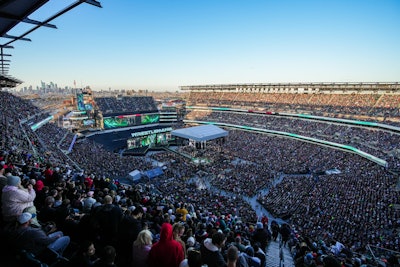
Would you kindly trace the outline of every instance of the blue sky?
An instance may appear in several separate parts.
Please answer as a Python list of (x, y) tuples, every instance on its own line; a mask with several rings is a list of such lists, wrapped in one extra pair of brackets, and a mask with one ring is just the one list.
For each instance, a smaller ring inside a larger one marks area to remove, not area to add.
[[(41, 28), (28, 35), (32, 42), (13, 42), (15, 49), (6, 51), (12, 54), (9, 74), (24, 81), (20, 87), (39, 85), (41, 80), (55, 82), (60, 86), (73, 86), (75, 79), (77, 86), (89, 86), (94, 90), (107, 89), (120, 89), (177, 90), (183, 85), (242, 83), (307, 82), (395, 82), (400, 80), (400, 1), (370, 0), (341, 1), (249, 0), (100, 0), (103, 8), (83, 4), (53, 21), (59, 29)], [(45, 19), (74, 1), (54, 0), (29, 17), (35, 19)], [(14, 32), (23, 31), (25, 26), (21, 25)]]

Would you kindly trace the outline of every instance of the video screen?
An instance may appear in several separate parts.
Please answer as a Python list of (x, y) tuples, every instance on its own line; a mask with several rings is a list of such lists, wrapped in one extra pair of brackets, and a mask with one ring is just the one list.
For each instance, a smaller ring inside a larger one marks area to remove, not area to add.
[(146, 115), (142, 115), (141, 118), (141, 124), (148, 124), (157, 123), (159, 122), (159, 118), (160, 118), (159, 114), (150, 114)]
[(168, 145), (168, 143), (171, 139), (171, 134), (169, 133), (159, 133), (157, 134), (151, 134), (146, 136), (142, 136), (128, 139), (127, 142), (127, 149), (131, 149), (143, 147), (150, 147)]
[(85, 110), (85, 107), (83, 94), (77, 94), (77, 104), (78, 110)]
[(129, 122), (128, 121), (126, 118), (121, 118), (113, 117), (115, 118), (109, 117), (111, 118), (105, 118), (103, 119), (104, 127), (105, 129), (109, 129), (121, 127), (125, 127), (129, 126)]
[(85, 109), (91, 111), (93, 108), (92, 104), (85, 104), (84, 107), (85, 105)]
[(87, 120), (83, 120), (83, 125), (86, 126), (94, 125), (95, 121), (93, 119), (89, 119)]

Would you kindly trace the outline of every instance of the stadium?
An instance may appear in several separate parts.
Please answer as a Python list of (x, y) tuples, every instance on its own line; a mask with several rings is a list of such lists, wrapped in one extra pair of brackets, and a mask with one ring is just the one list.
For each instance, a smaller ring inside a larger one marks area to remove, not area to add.
[[(290, 83), (182, 85), (179, 92), (167, 94), (152, 92), (118, 95), (81, 88), (67, 97), (37, 96), (19, 94), (10, 90), (22, 82), (3, 71), (1, 75), (0, 150), (2, 193), (2, 239), (7, 246), (2, 252), (2, 262), (7, 266), (81, 266), (84, 254), (80, 254), (88, 242), (95, 245), (100, 262), (111, 255), (117, 266), (131, 266), (139, 257), (131, 249), (143, 229), (150, 230), (153, 247), (161, 239), (165, 223), (182, 232), (173, 237), (183, 247), (178, 259), (182, 260), (195, 252), (205, 255), (204, 241), (223, 234), (225, 246), (219, 248), (225, 261), (231, 248), (236, 246), (241, 258), (258, 266), (398, 266), (400, 253), (399, 235), (400, 219), (399, 191), (400, 153), (400, 83)], [(41, 229), (53, 223), (68, 241), (64, 249), (45, 248), (37, 251), (38, 244), (22, 238), (22, 228), (28, 223), (20, 214), (30, 213), (29, 223)], [(10, 214), (10, 188), (21, 191), (27, 198), (16, 213)], [(157, 254), (149, 253), (149, 266), (157, 266)], [(203, 256), (202, 263), (210, 264), (210, 257)], [(1, 26), (1, 34), (6, 34), (9, 28)]]

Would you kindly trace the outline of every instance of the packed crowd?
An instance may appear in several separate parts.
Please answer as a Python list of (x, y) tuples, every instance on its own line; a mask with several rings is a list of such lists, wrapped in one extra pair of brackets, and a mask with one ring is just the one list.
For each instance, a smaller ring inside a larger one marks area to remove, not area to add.
[[(87, 140), (78, 141), (70, 154), (65, 155), (53, 138), (64, 136), (54, 125), (33, 132), (18, 123), (25, 111), (29, 117), (29, 103), (1, 91), (2, 107), (0, 128), (2, 133), (0, 168), (2, 187), (2, 236), (12, 248), (29, 251), (38, 256), (50, 249), (66, 259), (64, 265), (77, 266), (76, 262), (87, 262), (87, 266), (104, 266), (105, 262), (112, 262), (117, 266), (128, 266), (144, 258), (152, 266), (170, 266), (166, 263), (171, 260), (171, 266), (196, 266), (195, 259), (210, 266), (222, 266), (233, 261), (251, 263), (261, 267), (265, 262), (265, 248), (278, 230), (284, 242), (291, 248), (298, 267), (313, 262), (316, 266), (332, 256), (355, 267), (368, 260), (356, 257), (354, 253), (364, 253), (366, 244), (399, 251), (399, 239), (396, 230), (399, 225), (399, 215), (395, 207), (400, 194), (396, 191), (397, 176), (357, 156), (306, 143), (248, 132), (231, 131), (224, 144), (210, 143), (204, 152), (185, 147), (181, 151), (191, 150), (195, 157), (209, 158), (208, 164), (194, 164), (191, 160), (173, 153), (151, 154), (150, 158), (120, 157)], [(145, 170), (151, 168), (152, 160), (165, 163), (164, 175), (132, 186), (121, 184), (118, 179), (133, 169)], [(245, 199), (246, 196), (257, 196), (261, 204), (277, 216), (285, 216), (288, 223), (277, 226), (266, 217), (260, 218)], [(285, 176), (284, 174), (302, 173), (306, 170), (313, 172), (333, 168), (341, 170), (339, 175), (301, 176)], [(12, 202), (11, 194), (25, 195), (23, 205)], [(199, 189), (194, 181), (202, 180), (208, 186)], [(34, 240), (39, 236), (47, 242), (32, 243), (25, 240)], [(32, 146), (37, 149), (37, 156), (31, 150)]]
[(397, 149), (397, 145), (400, 141), (400, 135), (395, 132), (391, 132), (384, 129), (357, 127), (344, 124), (338, 124), (324, 121), (300, 119), (294, 119), (290, 118), (251, 113), (238, 113), (230, 112), (228, 116), (226, 111), (215, 111), (211, 112), (206, 110), (192, 110), (189, 115), (193, 120), (206, 121), (210, 121), (249, 126), (258, 128), (292, 133), (351, 146), (382, 159), (386, 160), (389, 164), (389, 168), (400, 168), (400, 155)]
[[(305, 94), (283, 93), (233, 92), (210, 92), (191, 92), (187, 100), (193, 105), (222, 106), (235, 106), (251, 108), (265, 108), (272, 111), (279, 112), (287, 112), (304, 113), (316, 115), (321, 115), (325, 114), (334, 117), (339, 117), (345, 115), (364, 120), (376, 121), (380, 121), (384, 120), (386, 123), (399, 125), (398, 117), (400, 116), (398, 104), (400, 100), (400, 95), (386, 94)], [(394, 121), (390, 118), (398, 118)], [(367, 118), (360, 118), (363, 116)]]

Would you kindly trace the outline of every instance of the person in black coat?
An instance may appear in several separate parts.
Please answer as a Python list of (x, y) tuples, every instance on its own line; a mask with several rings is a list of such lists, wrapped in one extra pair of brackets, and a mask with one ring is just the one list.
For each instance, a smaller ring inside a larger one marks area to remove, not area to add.
[(212, 238), (206, 238), (202, 244), (200, 250), (202, 256), (203, 264), (207, 264), (208, 267), (224, 267), (226, 266), (226, 262), (223, 255), (221, 251), (225, 244), (226, 238), (224, 234), (220, 232), (217, 232), (212, 235)]
[(128, 208), (123, 216), (118, 229), (118, 243), (116, 248), (117, 250), (117, 264), (120, 266), (125, 266), (129, 265), (132, 260), (132, 249), (133, 243), (136, 239), (139, 233), (143, 228), (142, 218), (144, 211), (142, 207), (138, 204), (137, 204)]
[(259, 221), (256, 225), (256, 229), (253, 233), (252, 238), (253, 243), (259, 242), (258, 243), (260, 244), (260, 248), (265, 252), (268, 241), (271, 240), (271, 235), (269, 232), (269, 230), (265, 229), (262, 223), (260, 222)]
[(289, 224), (285, 223), (283, 225), (282, 223), (280, 230), (282, 241), (284, 246), (286, 246), (286, 244), (290, 238), (291, 233), (291, 229)]

